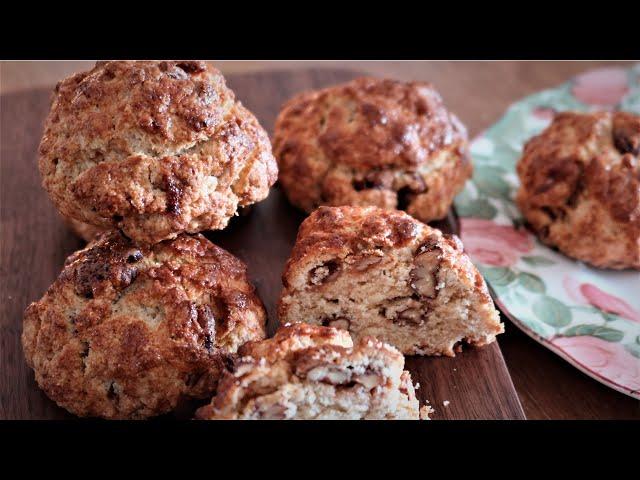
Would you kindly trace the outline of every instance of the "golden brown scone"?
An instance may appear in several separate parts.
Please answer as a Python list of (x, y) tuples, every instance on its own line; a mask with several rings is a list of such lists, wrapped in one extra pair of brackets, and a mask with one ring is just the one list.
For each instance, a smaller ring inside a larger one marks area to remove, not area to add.
[(72, 219), (73, 218), (63, 217), (64, 221), (71, 231), (77, 236), (81, 238), (86, 242), (90, 242), (95, 239), (98, 235), (110, 229), (107, 228), (95, 226)]
[(625, 112), (609, 112), (583, 113), (565, 112), (557, 115), (550, 126), (539, 135), (528, 141), (517, 167), (520, 182), (517, 203), (526, 220), (542, 242), (557, 248), (566, 255), (589, 263), (597, 267), (615, 269), (640, 268), (640, 116)]
[(366, 336), (373, 336), (393, 345), (405, 354), (438, 355), (454, 356), (461, 342), (480, 346), (493, 342), (496, 335), (503, 332), (503, 327), (483, 278), (463, 251), (463, 246), (456, 236), (443, 234), (400, 211), (383, 210), (375, 207), (320, 207), (302, 223), (294, 247), (283, 274), (284, 289), (279, 301), (279, 317), (281, 322), (302, 321), (348, 329), (356, 339)]
[(153, 243), (175, 237), (180, 233), (224, 228), (237, 209), (266, 198), (270, 187), (277, 179), (277, 167), (267, 135), (253, 115), (237, 101), (218, 70), (203, 62), (146, 62), (116, 61), (98, 62), (92, 71), (77, 74), (62, 81), (57, 85), (40, 147), (39, 166), (45, 188), (62, 215), (93, 225), (120, 229), (137, 242)]
[[(241, 348), (233, 367), (223, 375), (216, 395), (210, 404), (198, 410), (195, 418), (206, 419), (420, 419), (419, 406), (409, 372), (404, 370), (404, 357), (396, 349), (373, 338), (363, 338), (354, 346), (348, 332), (328, 327), (319, 327), (300, 323), (281, 327), (273, 338), (264, 341), (250, 342)], [(423, 409), (423, 419), (429, 409)]]
[(211, 395), (229, 358), (245, 341), (265, 338), (265, 311), (247, 277), (245, 265), (235, 257), (213, 244), (201, 235), (185, 235), (148, 247), (138, 247), (116, 230), (102, 234), (88, 246), (68, 257), (62, 272), (40, 301), (30, 304), (25, 313), (22, 341), (27, 363), (34, 369), (36, 381), (52, 400), (76, 415), (126, 419), (139, 419), (170, 412), (182, 397), (204, 398)]
[(291, 203), (309, 213), (319, 205), (338, 206), (342, 205), (375, 206), (390, 209), (400, 208), (424, 222), (442, 218), (447, 214), (452, 201), (472, 172), (468, 151), (466, 130), (456, 117), (445, 109), (441, 97), (430, 84), (419, 82), (404, 83), (399, 81), (370, 78), (360, 78), (348, 83), (316, 91), (302, 93), (285, 104), (276, 121), (273, 144), (280, 171), (279, 181)]

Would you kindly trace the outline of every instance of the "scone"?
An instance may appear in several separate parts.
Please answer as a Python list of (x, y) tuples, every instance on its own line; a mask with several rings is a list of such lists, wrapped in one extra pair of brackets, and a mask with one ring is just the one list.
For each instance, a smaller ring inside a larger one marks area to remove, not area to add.
[(118, 231), (103, 234), (88, 246), (68, 257), (62, 272), (40, 301), (30, 304), (25, 313), (22, 341), (27, 362), (34, 370), (37, 383), (53, 401), (76, 415), (121, 419), (140, 419), (169, 412), (184, 398), (204, 398), (213, 394), (218, 380), (230, 357), (245, 341), (265, 338), (265, 311), (247, 277), (245, 264), (201, 236), (181, 235), (175, 239), (147, 247), (138, 247)]
[(640, 116), (625, 112), (580, 113), (566, 112), (557, 115), (549, 127), (540, 134), (528, 141), (517, 167), (520, 185), (517, 195), (517, 204), (527, 222), (542, 242), (559, 250), (569, 256), (602, 268), (621, 269), (629, 268), (640, 269)]
[(374, 336), (397, 347), (403, 354), (438, 355), (454, 356), (464, 343), (480, 346), (493, 342), (503, 327), (483, 278), (463, 251), (463, 247), (457, 236), (447, 235), (416, 220), (403, 212), (384, 210), (373, 207), (321, 207), (312, 213), (301, 225), (294, 248), (283, 273), (284, 288), (279, 301), (279, 317), (281, 322), (301, 321), (347, 329), (358, 339), (367, 336)]
[(372, 78), (360, 78), (345, 84), (300, 94), (285, 104), (276, 121), (273, 144), (280, 171), (279, 182), (291, 203), (309, 213), (319, 205), (335, 206), (348, 205), (401, 209), (424, 222), (444, 218), (454, 198), (471, 174), (472, 169), (468, 154), (466, 129), (455, 116), (446, 110), (440, 96), (430, 84), (419, 82), (408, 83)]
[(216, 395), (210, 404), (197, 411), (196, 418), (205, 419), (416, 419), (420, 417), (419, 406), (409, 372), (404, 370), (404, 357), (396, 349), (373, 338), (363, 338), (354, 345), (348, 332), (334, 328), (313, 326), (301, 323), (281, 327), (271, 339), (246, 344), (241, 349), (233, 367), (223, 375)]
[(81, 222), (67, 217), (63, 217), (63, 219), (66, 224), (73, 233), (88, 243), (95, 239), (102, 233), (110, 229), (104, 227), (100, 227)]
[(176, 237), (179, 233), (223, 229), (238, 208), (266, 199), (270, 187), (277, 178), (277, 168), (268, 137), (254, 116), (236, 100), (219, 71), (203, 62), (114, 61), (97, 63), (91, 71), (77, 74), (62, 81), (57, 85), (40, 147), (39, 168), (43, 178), (43, 185), (63, 215), (91, 225), (121, 229), (130, 238), (138, 242), (152, 243)]

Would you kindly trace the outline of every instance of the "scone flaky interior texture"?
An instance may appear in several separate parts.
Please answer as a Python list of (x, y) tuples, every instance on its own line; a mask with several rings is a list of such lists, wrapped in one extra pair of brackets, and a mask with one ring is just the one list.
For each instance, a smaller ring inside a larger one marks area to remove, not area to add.
[(212, 394), (228, 359), (246, 341), (265, 338), (266, 313), (247, 277), (245, 264), (200, 235), (185, 235), (147, 247), (138, 246), (118, 232), (114, 231), (103, 234), (86, 248), (69, 256), (62, 272), (40, 301), (30, 304), (25, 313), (22, 341), (27, 362), (34, 370), (37, 383), (59, 405), (80, 416), (96, 416), (108, 418), (143, 418), (172, 411), (182, 397), (203, 398)]
[(301, 225), (296, 242), (283, 274), (284, 287), (279, 304), (280, 322), (302, 321), (348, 329), (355, 337), (373, 336), (393, 345), (406, 354), (444, 355), (453, 356), (455, 348), (462, 342), (483, 346), (493, 341), (503, 328), (483, 278), (464, 253), (461, 242), (454, 236), (445, 235), (399, 211), (388, 211), (373, 207), (321, 207), (311, 214)]
[(313, 326), (306, 324), (295, 324), (281, 327), (271, 339), (249, 343), (243, 346), (233, 368), (225, 373), (211, 404), (198, 410), (196, 417), (202, 419), (418, 419), (420, 415), (418, 402), (409, 372), (404, 371), (404, 357), (396, 349), (373, 338), (363, 338), (354, 345), (348, 332), (334, 328)]
[(517, 168), (521, 184), (517, 197), (517, 203), (528, 223), (543, 242), (556, 247), (565, 254), (600, 267), (618, 269), (631, 268), (640, 269), (640, 116), (625, 112), (600, 112), (587, 114), (566, 112), (557, 115), (549, 127), (526, 144)]
[(254, 116), (237, 101), (218, 70), (203, 62), (143, 62), (115, 61), (97, 63), (93, 70), (69, 77), (57, 85), (41, 143), (39, 165), (45, 187), (57, 207), (65, 216), (97, 226), (120, 228), (131, 238), (139, 242), (153, 243), (175, 237), (178, 233), (223, 229), (238, 208), (264, 199), (277, 177), (277, 167), (267, 135)]
[(285, 104), (276, 121), (273, 143), (280, 170), (279, 181), (290, 202), (309, 213), (319, 205), (338, 206), (342, 205), (375, 206), (390, 209), (399, 208), (425, 222), (445, 217), (453, 199), (473, 170), (468, 155), (466, 130), (456, 117), (445, 109), (440, 95), (428, 83), (414, 82), (409, 83), (371, 78), (360, 78), (345, 84), (300, 94)]

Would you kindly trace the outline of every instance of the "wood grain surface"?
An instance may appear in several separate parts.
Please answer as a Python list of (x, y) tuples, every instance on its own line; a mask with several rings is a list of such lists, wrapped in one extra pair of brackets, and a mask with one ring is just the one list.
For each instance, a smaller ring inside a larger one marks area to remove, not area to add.
[[(9, 70), (5, 62), (0, 67), (2, 75), (0, 105), (1, 146), (0, 195), (1, 230), (0, 259), (0, 290), (3, 300), (0, 312), (0, 418), (71, 418), (35, 387), (32, 374), (24, 363), (19, 341), (22, 313), (28, 303), (39, 298), (59, 272), (65, 257), (83, 244), (66, 230), (41, 187), (36, 165), (36, 152), (53, 82), (74, 62), (58, 62), (52, 74), (45, 67), (49, 62), (13, 64)], [(507, 105), (521, 96), (565, 80), (570, 75), (594, 66), (594, 62), (463, 62), (372, 62), (365, 64), (377, 73), (404, 78), (431, 79), (443, 94), (446, 102), (467, 124), (474, 135), (497, 119)], [(520, 332), (505, 319), (507, 331), (499, 340), (514, 383), (528, 418), (640, 418), (640, 403), (599, 384)], [(437, 411), (435, 418), (522, 418), (522, 413), (496, 344), (484, 349), (468, 350), (454, 359), (407, 359), (415, 379), (421, 383), (420, 396), (431, 400)], [(302, 215), (288, 205), (276, 189), (249, 217), (236, 219), (228, 230), (206, 235), (245, 260), (268, 308), (273, 329), (275, 299), (280, 291), (280, 274)], [(280, 103), (291, 94), (302, 89), (329, 84), (349, 78), (352, 73), (297, 69), (293, 72), (237, 74), (227, 76), (230, 85), (270, 132)], [(47, 88), (5, 88), (18, 86), (43, 85), (44, 78)], [(446, 400), (451, 401), (446, 409), (441, 403)], [(4, 81), (9, 76), (13, 83)]]

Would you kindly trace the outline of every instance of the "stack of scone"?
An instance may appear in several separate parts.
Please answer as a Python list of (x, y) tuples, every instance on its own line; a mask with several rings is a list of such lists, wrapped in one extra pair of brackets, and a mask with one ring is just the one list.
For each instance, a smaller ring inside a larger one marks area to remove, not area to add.
[(172, 411), (183, 398), (207, 398), (214, 394), (219, 379), (242, 343), (265, 338), (266, 312), (247, 276), (243, 262), (213, 244), (197, 232), (224, 228), (238, 209), (265, 199), (278, 174), (268, 137), (252, 113), (236, 100), (220, 72), (203, 62), (100, 62), (90, 71), (74, 75), (57, 84), (40, 147), (39, 167), (44, 187), (63, 216), (86, 238), (97, 237), (84, 249), (69, 256), (60, 275), (41, 300), (29, 306), (24, 318), (23, 343), (27, 361), (34, 370), (37, 382), (53, 400), (76, 415), (112, 418), (144, 418)]
[(22, 338), (26, 357), (41, 388), (57, 403), (76, 415), (110, 418), (145, 418), (173, 411), (184, 398), (211, 399), (195, 416), (204, 419), (427, 419), (429, 406), (419, 408), (410, 374), (404, 370), (404, 354), (453, 356), (463, 343), (482, 345), (492, 342), (503, 329), (484, 282), (463, 251), (460, 240), (421, 223), (446, 216), (453, 198), (471, 173), (465, 129), (430, 85), (364, 78), (340, 86), (300, 95), (286, 104), (277, 121), (274, 143), (282, 189), (293, 204), (308, 212), (283, 275), (284, 287), (279, 304), (280, 330), (266, 340), (266, 313), (241, 261), (208, 240), (198, 232), (223, 229), (238, 210), (265, 199), (279, 174), (268, 137), (251, 112), (242, 106), (217, 70), (203, 62), (117, 62), (99, 62), (91, 71), (75, 75), (57, 84), (40, 149), (39, 166), (45, 189), (69, 225), (91, 243), (68, 258), (62, 272), (41, 300), (27, 307)]

